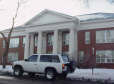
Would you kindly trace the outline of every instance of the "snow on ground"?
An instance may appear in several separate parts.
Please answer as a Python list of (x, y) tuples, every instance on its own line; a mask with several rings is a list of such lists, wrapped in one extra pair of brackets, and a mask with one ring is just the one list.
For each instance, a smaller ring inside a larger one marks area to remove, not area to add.
[[(97, 80), (107, 80), (114, 81), (114, 69), (110, 69), (96, 68), (95, 67), (93, 75), (92, 73), (92, 69), (82, 69), (76, 68), (75, 72), (73, 73), (68, 74), (67, 78), (76, 79), (84, 79)], [(4, 68), (3, 70), (2, 66), (0, 66), (0, 73), (11, 73), (11, 75), (13, 71), (12, 66), (6, 66), (5, 70)]]
[(11, 65), (7, 65), (6, 68), (3, 69), (1, 65), (0, 68), (0, 73), (12, 73), (13, 71), (12, 66)]
[(94, 73), (92, 75), (92, 69), (80, 69), (76, 68), (75, 72), (70, 74), (69, 73), (67, 77), (73, 79), (84, 79), (97, 80), (107, 80), (114, 81), (114, 69), (96, 69), (98, 68), (94, 69)]

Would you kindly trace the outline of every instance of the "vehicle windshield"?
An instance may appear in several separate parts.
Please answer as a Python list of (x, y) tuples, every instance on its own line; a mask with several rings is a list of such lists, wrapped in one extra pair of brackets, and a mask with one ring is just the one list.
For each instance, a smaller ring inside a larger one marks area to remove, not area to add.
[(62, 55), (62, 58), (64, 62), (69, 62), (69, 59), (67, 55)]

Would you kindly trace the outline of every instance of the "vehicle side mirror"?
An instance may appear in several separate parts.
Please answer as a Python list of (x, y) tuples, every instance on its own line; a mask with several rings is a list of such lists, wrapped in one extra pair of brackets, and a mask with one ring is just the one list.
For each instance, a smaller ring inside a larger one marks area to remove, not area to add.
[(25, 61), (28, 61), (28, 59), (25, 59)]

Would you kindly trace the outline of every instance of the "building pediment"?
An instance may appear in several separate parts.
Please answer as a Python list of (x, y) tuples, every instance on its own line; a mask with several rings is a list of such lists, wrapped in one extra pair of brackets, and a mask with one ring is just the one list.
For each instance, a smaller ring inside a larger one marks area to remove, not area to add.
[(24, 25), (38, 25), (45, 24), (56, 23), (61, 22), (70, 21), (76, 18), (65, 14), (64, 14), (53, 11), (47, 10), (47, 9), (43, 11), (34, 17)]

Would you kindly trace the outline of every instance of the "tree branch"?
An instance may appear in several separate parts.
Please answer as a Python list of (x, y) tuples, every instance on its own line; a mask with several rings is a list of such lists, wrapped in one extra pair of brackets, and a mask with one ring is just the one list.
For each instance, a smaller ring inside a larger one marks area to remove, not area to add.
[(10, 31), (8, 35), (8, 42), (10, 42), (10, 38), (13, 30), (14, 28), (15, 18), (16, 20), (18, 12), (20, 5), (19, 0), (18, 1), (16, 12), (14, 17), (13, 17), (11, 30)]
[(3, 32), (0, 32), (0, 33), (7, 44), (7, 40)]

